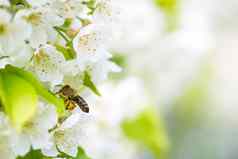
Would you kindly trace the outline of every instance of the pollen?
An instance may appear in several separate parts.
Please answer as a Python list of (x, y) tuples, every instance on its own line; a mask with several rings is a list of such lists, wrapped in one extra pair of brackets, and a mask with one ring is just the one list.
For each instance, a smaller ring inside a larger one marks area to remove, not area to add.
[(87, 34), (80, 37), (79, 39), (78, 48), (83, 48), (90, 52), (94, 51), (93, 52), (97, 51), (96, 50), (94, 47), (94, 44), (96, 44), (98, 39), (96, 33), (90, 33), (92, 34)]
[(79, 31), (80, 30), (70, 29), (67, 31), (67, 35), (72, 38), (76, 36)]
[(41, 13), (39, 12), (35, 12), (37, 13), (33, 13), (26, 17), (26, 20), (33, 25), (39, 25), (41, 21)]
[(49, 57), (48, 56), (44, 51), (45, 50), (41, 49), (39, 51), (35, 56), (35, 62), (38, 64), (42, 62), (43, 61), (49, 61)]
[(7, 31), (7, 25), (3, 23), (0, 23), (0, 35), (4, 35)]

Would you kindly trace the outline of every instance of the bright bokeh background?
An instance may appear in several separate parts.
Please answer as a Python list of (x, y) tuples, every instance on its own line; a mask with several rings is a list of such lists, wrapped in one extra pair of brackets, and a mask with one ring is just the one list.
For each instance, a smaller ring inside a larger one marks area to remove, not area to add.
[[(238, 15), (238, 1), (234, 0), (122, 0), (118, 0), (116, 5), (119, 9), (118, 23), (114, 27), (115, 36), (110, 48), (114, 55), (112, 59), (124, 69), (119, 75), (111, 75), (112, 83), (117, 83), (118, 87), (105, 86), (101, 89), (108, 93), (103, 104), (110, 105), (117, 105), (109, 112), (112, 123), (123, 118), (122, 127), (124, 134), (129, 140), (124, 144), (128, 146), (126, 149), (121, 149), (120, 154), (123, 159), (128, 153), (132, 154), (129, 148), (132, 143), (136, 145), (136, 155), (129, 155), (128, 159), (137, 158), (149, 159), (153, 158), (172, 159), (238, 159), (238, 137), (238, 97), (237, 93), (238, 87), (238, 23), (236, 19)], [(147, 96), (147, 107), (140, 107)]]

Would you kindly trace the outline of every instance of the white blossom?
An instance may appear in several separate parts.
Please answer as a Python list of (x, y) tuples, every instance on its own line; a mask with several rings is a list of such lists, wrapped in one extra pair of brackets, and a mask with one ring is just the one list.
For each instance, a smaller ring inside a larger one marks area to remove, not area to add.
[(87, 125), (88, 124), (90, 120), (90, 116), (77, 110), (61, 124), (51, 133), (52, 139), (54, 143), (55, 144), (51, 146), (53, 147), (43, 149), (43, 153), (47, 156), (57, 156), (58, 153), (57, 148), (62, 152), (74, 157), (76, 156), (78, 151), (78, 147), (82, 145), (81, 144), (82, 140), (85, 140), (86, 135)]
[(111, 27), (113, 28), (112, 36), (112, 40), (110, 42), (111, 49), (116, 52), (123, 53), (133, 53), (141, 49), (145, 46), (149, 45), (154, 38), (159, 37), (164, 28), (164, 19), (161, 10), (155, 6), (152, 0), (116, 0), (112, 3), (118, 8), (117, 18), (113, 23)]
[(65, 18), (71, 18), (82, 17), (86, 17), (89, 10), (86, 6), (81, 3), (83, 1), (81, 0), (57, 0), (59, 1), (54, 1), (51, 6), (52, 8), (56, 13), (56, 14), (61, 15)]
[(65, 61), (65, 60), (64, 56), (53, 47), (49, 45), (44, 45), (46, 46), (43, 46), (36, 51), (34, 57), (33, 56), (33, 61), (29, 69), (33, 71), (42, 81), (46, 82), (50, 82), (54, 85), (56, 85), (62, 83), (63, 79), (63, 65)]
[(9, 141), (10, 127), (9, 121), (8, 120), (6, 116), (2, 113), (0, 113), (0, 132), (1, 130), (0, 137), (0, 150), (1, 158), (6, 159), (15, 159), (15, 157), (16, 157), (14, 153), (11, 149)]
[(27, 123), (26, 123), (21, 132), (19, 132), (14, 129), (11, 130), (11, 134), (10, 141), (11, 147), (14, 153), (18, 155), (24, 155), (29, 152), (31, 147), (34, 149), (39, 149), (51, 147), (53, 143), (51, 142), (50, 137), (49, 130), (53, 128), (56, 125), (57, 121), (57, 117), (56, 112), (54, 107), (50, 105), (46, 105), (42, 103), (40, 103), (38, 109), (38, 111), (36, 115), (32, 120)]
[(97, 56), (97, 53), (101, 46), (102, 46), (103, 40), (103, 36), (100, 31), (97, 27), (97, 26), (92, 24), (87, 26), (83, 28), (82, 28), (75, 38), (73, 42), (74, 49), (75, 49), (79, 57), (90, 56)]
[[(39, 6), (42, 6), (47, 3), (49, 0), (27, 0), (27, 1), (30, 5), (34, 7), (39, 7)], [(52, 1), (50, 0), (50, 1)]]
[[(111, 23), (113, 19), (113, 13), (114, 9), (109, 0), (97, 0), (93, 1), (85, 0), (34, 0), (14, 1), (0, 0), (0, 68), (4, 69), (7, 64), (13, 65), (32, 74), (44, 86), (46, 90), (52, 91), (52, 100), (53, 95), (64, 103), (66, 108), (66, 97), (62, 97), (55, 91), (68, 83), (80, 96), (88, 98), (92, 92), (90, 89), (83, 89), (87, 87), (84, 82), (85, 73), (86, 71), (96, 86), (106, 80), (110, 72), (118, 72), (122, 69), (111, 61), (112, 56), (108, 49), (108, 47), (112, 32)], [(78, 148), (82, 146), (88, 138), (87, 133), (88, 125), (91, 121), (91, 116), (80, 111), (79, 107), (72, 111), (66, 110), (61, 114), (56, 114), (55, 107), (46, 101), (50, 102), (51, 100), (47, 100), (47, 95), (44, 96), (45, 102), (41, 101), (42, 92), (37, 87), (33, 86), (39, 96), (37, 111), (33, 118), (29, 119), (20, 131), (15, 129), (4, 110), (0, 110), (0, 158), (9, 159), (14, 159), (19, 156), (23, 156), (32, 150), (40, 150), (47, 156), (52, 156), (56, 158), (60, 151), (72, 156), (76, 156)], [(30, 84), (34, 85), (34, 81), (27, 81), (32, 77), (18, 76)], [(0, 100), (2, 100), (2, 91), (0, 94)], [(63, 115), (64, 121), (61, 120)], [(19, 91), (19, 98), (21, 96)]]
[(9, 6), (9, 1), (7, 0), (0, 0), (0, 4), (4, 5)]
[(25, 40), (30, 36), (31, 32), (31, 27), (26, 23), (22, 20), (15, 18), (12, 20), (11, 14), (3, 10), (0, 10), (0, 57), (8, 62), (5, 63), (9, 63), (18, 66), (23, 66), (28, 62), (32, 55), (32, 53), (29, 47), (25, 44)]

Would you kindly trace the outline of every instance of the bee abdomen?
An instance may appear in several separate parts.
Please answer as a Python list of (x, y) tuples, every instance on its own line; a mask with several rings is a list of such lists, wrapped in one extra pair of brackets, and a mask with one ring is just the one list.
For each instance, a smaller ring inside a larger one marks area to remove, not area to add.
[(87, 103), (81, 96), (78, 95), (72, 98), (72, 100), (76, 102), (82, 111), (86, 113), (89, 113), (89, 107)]

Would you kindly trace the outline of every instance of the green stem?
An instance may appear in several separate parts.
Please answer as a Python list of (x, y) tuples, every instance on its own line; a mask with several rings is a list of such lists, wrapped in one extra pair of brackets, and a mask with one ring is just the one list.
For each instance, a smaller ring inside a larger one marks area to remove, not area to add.
[(57, 26), (54, 27), (54, 28), (59, 35), (68, 43), (70, 42), (70, 39), (63, 33), (66, 31), (61, 28)]

